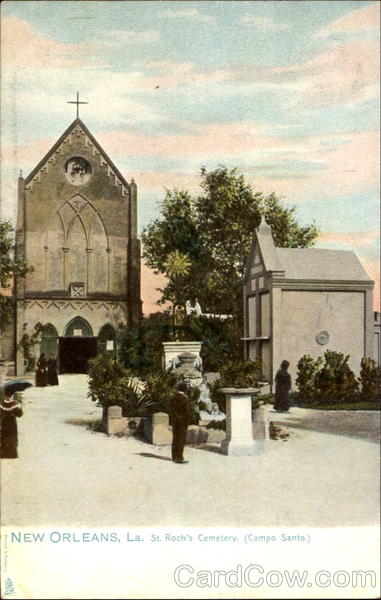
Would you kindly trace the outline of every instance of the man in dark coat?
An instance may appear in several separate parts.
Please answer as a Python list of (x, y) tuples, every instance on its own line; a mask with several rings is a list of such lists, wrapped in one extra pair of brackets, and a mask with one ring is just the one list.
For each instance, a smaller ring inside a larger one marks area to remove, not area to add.
[(291, 376), (288, 372), (289, 363), (287, 360), (283, 360), (281, 364), (280, 368), (276, 374), (275, 379), (275, 400), (274, 409), (280, 412), (286, 412), (290, 409), (289, 393), (291, 389)]
[(18, 393), (16, 396), (16, 400), (10, 392), (5, 391), (3, 394), (4, 396), (0, 402), (0, 457), (12, 459), (18, 458), (17, 446), (18, 448), (18, 431), (16, 418), (22, 416), (23, 413), (21, 400), (17, 399)]
[(187, 428), (191, 421), (191, 407), (189, 398), (187, 394), (187, 383), (183, 381), (178, 384), (178, 390), (171, 400), (170, 413), (172, 425), (173, 438), (172, 443), (172, 461), (179, 464), (184, 464), (188, 462), (183, 459), (183, 452), (186, 441), (187, 433)]

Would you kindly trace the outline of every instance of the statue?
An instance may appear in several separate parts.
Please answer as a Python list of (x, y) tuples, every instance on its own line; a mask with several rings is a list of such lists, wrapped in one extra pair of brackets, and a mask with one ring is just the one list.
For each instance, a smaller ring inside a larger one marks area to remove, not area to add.
[(196, 316), (202, 316), (202, 311), (201, 307), (196, 298), (194, 304), (192, 304), (188, 299), (186, 302), (186, 315), (190, 315), (195, 312)]

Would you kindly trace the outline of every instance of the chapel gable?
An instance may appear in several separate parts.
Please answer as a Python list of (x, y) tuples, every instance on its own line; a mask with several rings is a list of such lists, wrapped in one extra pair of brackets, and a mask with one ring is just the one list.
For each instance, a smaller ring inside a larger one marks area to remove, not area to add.
[[(70, 126), (25, 180), (25, 188), (32, 192), (36, 184), (40, 183), (52, 172), (52, 168), (63, 162), (63, 170), (68, 183), (77, 186), (87, 184), (93, 174), (93, 164), (97, 165), (109, 179), (109, 183), (117, 188), (122, 196), (129, 196), (129, 185), (116, 167), (81, 120), (77, 118)], [(74, 151), (80, 152), (78, 157)], [(90, 158), (90, 163), (85, 157)], [(65, 156), (66, 160), (62, 161)]]

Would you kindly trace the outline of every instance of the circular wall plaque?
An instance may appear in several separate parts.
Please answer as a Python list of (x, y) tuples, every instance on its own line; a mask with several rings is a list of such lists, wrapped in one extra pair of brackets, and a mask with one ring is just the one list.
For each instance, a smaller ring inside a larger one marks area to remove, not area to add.
[(92, 171), (91, 165), (85, 158), (81, 157), (72, 157), (66, 161), (65, 166), (65, 174), (67, 179), (72, 185), (79, 186), (85, 184), (90, 179)]
[(318, 333), (317, 334), (315, 339), (320, 345), (324, 345), (328, 343), (329, 341), (329, 333), (326, 331), (323, 330)]

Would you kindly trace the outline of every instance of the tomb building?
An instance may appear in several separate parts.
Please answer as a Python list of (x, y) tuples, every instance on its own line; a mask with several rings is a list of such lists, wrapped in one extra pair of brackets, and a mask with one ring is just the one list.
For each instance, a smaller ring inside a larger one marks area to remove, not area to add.
[(373, 283), (354, 252), (313, 248), (276, 248), (270, 226), (263, 220), (255, 232), (244, 281), (244, 337), (245, 359), (261, 359), (263, 378), (272, 384), (283, 358), (290, 362), (290, 372), (295, 383), (298, 361), (305, 353), (314, 358), (322, 356), (327, 349), (350, 355), (349, 365), (358, 375), (362, 356), (374, 356), (374, 344)]

